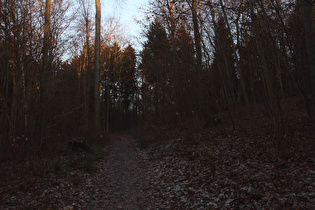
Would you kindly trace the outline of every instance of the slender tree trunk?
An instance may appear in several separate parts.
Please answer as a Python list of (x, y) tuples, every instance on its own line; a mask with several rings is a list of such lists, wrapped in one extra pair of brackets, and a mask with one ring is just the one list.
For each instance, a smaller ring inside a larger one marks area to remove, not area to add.
[(258, 26), (256, 19), (256, 15), (254, 13), (254, 8), (252, 0), (249, 1), (250, 5), (250, 12), (254, 28), (254, 32), (256, 37), (256, 43), (259, 57), (262, 65), (264, 77), (270, 104), (272, 118), (274, 129), (274, 135), (278, 142), (280, 150), (281, 148), (282, 150), (282, 140), (280, 135), (279, 118), (277, 106), (275, 97), (273, 91), (272, 79), (268, 68), (267, 60), (265, 55), (265, 51), (263, 45), (259, 31)]
[(3, 82), (0, 87), (3, 91), (4, 95), (5, 103), (1, 104), (2, 106), (2, 110), (3, 110), (0, 115), (0, 121), (1, 125), (0, 129), (2, 129), (2, 137), (8, 140), (9, 136), (8, 130), (9, 126), (8, 119), (9, 114), (8, 107), (9, 91), (9, 82), (10, 74), (9, 69), (10, 71), (9, 58), (10, 41), (9, 38), (9, 25), (7, 20), (9, 19), (5, 18), (4, 25), (4, 37), (5, 35), (4, 42), (4, 52), (6, 52), (2, 55), (5, 63), (3, 67), (4, 75), (3, 73), (3, 78), (1, 78)]
[[(284, 114), (285, 116), (286, 112), (285, 113), (286, 108), (285, 97), (281, 75), (281, 50), (273, 50), (273, 44), (267, 44), (267, 54), (273, 55), (272, 57), (271, 55), (271, 60), (273, 63), (275, 67), (276, 73), (274, 80), (274, 86), (277, 87), (274, 91), (275, 92), (273, 95), (275, 102), (275, 104), (278, 108), (276, 110), (280, 118), (279, 120), (279, 124), (282, 123), (282, 130), (285, 126)], [(279, 17), (281, 23), (283, 23), (279, 10), (278, 10), (273, 1), (271, 1)], [(265, 17), (269, 17), (268, 16), (264, 8), (264, 4), (260, 1), (260, 5)], [(269, 51), (268, 53), (268, 45), (270, 46), (269, 49), (271, 49), (270, 53)], [(285, 37), (284, 39), (283, 35), (281, 40), (285, 40)], [(284, 26), (284, 32), (286, 31)], [(272, 80), (272, 76), (270, 76), (271, 78), (270, 79)], [(279, 92), (276, 91), (278, 90)]]
[(44, 140), (44, 127), (46, 115), (46, 109), (48, 93), (48, 86), (49, 64), (50, 38), (50, 16), (51, 0), (46, 0), (45, 13), (44, 34), (43, 54), (42, 61), (42, 65), (40, 81), (40, 114), (39, 119), (40, 117), (39, 124), (40, 128), (39, 129), (40, 146), (41, 148)]
[(23, 59), (23, 55), (24, 53), (22, 49), (20, 51), (19, 59), (20, 65), (21, 77), (22, 87), (22, 98), (23, 108), (24, 120), (23, 124), (24, 134), (28, 125), (28, 110), (26, 94), (26, 84), (25, 71)]
[(10, 5), (12, 13), (13, 13), (11, 17), (12, 19), (13, 24), (12, 29), (14, 32), (14, 40), (18, 40), (14, 42), (15, 48), (15, 52), (14, 50), (15, 55), (16, 67), (11, 69), (12, 73), (12, 94), (11, 101), (10, 116), (9, 135), (13, 136), (17, 135), (17, 117), (19, 108), (18, 107), (18, 79), (19, 61), (19, 40), (20, 42), (19, 33), (19, 28), (17, 19), (16, 14), (16, 6), (14, 1)]
[(302, 14), (305, 31), (305, 35), (307, 51), (308, 58), (310, 71), (311, 71), (312, 91), (313, 97), (315, 94), (315, 2), (310, 0), (301, 0), (301, 4)]
[(83, 65), (84, 61), (81, 61), (81, 57), (79, 60), (79, 64), (77, 72), (78, 81), (77, 88), (77, 103), (79, 107), (81, 104), (81, 100), (82, 90), (81, 92), (82, 79)]
[(201, 43), (201, 38), (199, 28), (197, 12), (197, 0), (193, 0), (192, 3), (192, 10), (193, 24), (194, 32), (195, 46), (196, 50), (197, 66), (197, 79), (198, 81), (202, 68), (202, 60)]
[[(110, 116), (111, 104), (110, 85), (111, 77), (111, 73), (110, 71), (106, 71), (105, 74), (105, 104), (104, 119), (105, 126), (104, 124), (105, 132), (108, 133), (109, 133), (109, 126)], [(111, 58), (112, 54), (110, 49), (107, 51), (105, 51), (106, 55), (106, 57), (109, 59), (107, 60), (111, 60)]]
[(81, 118), (82, 124), (86, 129), (88, 125), (88, 118), (89, 104), (89, 100), (90, 94), (89, 96), (90, 90), (90, 45), (89, 41), (90, 41), (89, 21), (88, 17), (87, 16), (85, 19), (86, 40), (86, 42), (84, 48), (83, 68), (82, 73), (82, 107)]
[(201, 107), (201, 101), (203, 100), (201, 96), (200, 80), (202, 68), (202, 58), (201, 41), (201, 37), (199, 29), (198, 17), (197, 10), (197, 0), (192, 0), (192, 8), (191, 6), (193, 22), (194, 37), (196, 54), (196, 81), (194, 82), (196, 86), (196, 103), (195, 101), (196, 108), (196, 112), (197, 116), (200, 116), (200, 113), (203, 111), (199, 108)]
[[(105, 115), (106, 119), (105, 117), (106, 123), (105, 121), (106, 126), (105, 129), (106, 133), (109, 133), (109, 126), (110, 116), (109, 112), (110, 112), (111, 101), (110, 96), (109, 85), (107, 85), (106, 96), (107, 100), (106, 98), (106, 117)], [(109, 84), (109, 81), (108, 82)]]
[[(85, 127), (87, 127), (89, 119), (88, 117), (90, 104), (90, 93), (91, 81), (90, 74), (91, 76), (90, 61), (90, 35), (89, 22), (87, 22), (86, 27), (86, 38), (87, 56), (85, 77), (86, 77), (85, 91), (84, 104), (84, 117), (85, 115), (84, 121)], [(88, 21), (87, 19), (86, 21)]]
[[(290, 41), (284, 41), (287, 39), (283, 39), (283, 42), (280, 42), (283, 50), (282, 54), (286, 61), (285, 64), (286, 64), (286, 68), (289, 69), (289, 60), (288, 55), (285, 49), (287, 45), (288, 46), (290, 55), (295, 58), (297, 65), (295, 65), (295, 69), (303, 75), (302, 77), (302, 81), (301, 82), (305, 85), (306, 81), (305, 75), (307, 74), (302, 73), (304, 69), (302, 69), (302, 62), (299, 56), (295, 56), (292, 44)], [(305, 105), (307, 112), (308, 115), (311, 121), (313, 121), (312, 115), (310, 107), (310, 101), (308, 97), (308, 91), (306, 87), (300, 85), (298, 81), (297, 83), (297, 78), (295, 77), (290, 73), (289, 72), (292, 81), (293, 81), (295, 87), (300, 93), (303, 96)], [(278, 15), (279, 19), (285, 35), (288, 36), (287, 28), (286, 27), (283, 19), (281, 15), (279, 7), (280, 8), (281, 8), (278, 2), (273, 0), (271, 2)], [(284, 88), (283, 86), (283, 97), (285, 97)], [(279, 65), (278, 69), (280, 70), (280, 66)], [(285, 42), (287, 43), (282, 43)]]
[[(232, 45), (233, 53), (235, 58), (236, 64), (236, 69), (237, 71), (240, 75), (241, 91), (243, 95), (245, 102), (246, 109), (249, 120), (250, 118), (250, 124), (252, 134), (253, 132), (253, 121), (251, 113), (249, 101), (247, 91), (246, 89), (245, 78), (243, 71), (240, 66), (240, 63), (237, 54), (237, 52), (235, 44), (233, 41), (233, 38), (230, 25), (226, 14), (225, 7), (223, 4), (222, 0), (220, 0), (221, 7), (223, 12), (224, 18), (228, 28), (229, 35), (232, 40)], [(238, 109), (237, 111), (237, 115), (239, 116)]]
[(99, 91), (100, 83), (100, 35), (101, 9), (100, 4), (100, 0), (95, 0), (96, 8), (96, 25), (95, 44), (95, 71), (94, 90), (94, 128), (97, 133), (101, 132), (100, 131), (100, 89)]

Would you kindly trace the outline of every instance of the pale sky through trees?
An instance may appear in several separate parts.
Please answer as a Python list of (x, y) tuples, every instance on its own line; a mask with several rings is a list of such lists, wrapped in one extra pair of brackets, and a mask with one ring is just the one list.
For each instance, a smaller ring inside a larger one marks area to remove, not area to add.
[(135, 22), (135, 17), (138, 21), (143, 15), (143, 10), (147, 8), (149, 3), (149, 0), (106, 0), (101, 2), (102, 8), (102, 16), (103, 21), (113, 16), (120, 20), (120, 22), (126, 30), (126, 33), (127, 37), (133, 39), (130, 41), (134, 42), (137, 42), (141, 33), (141, 26)]

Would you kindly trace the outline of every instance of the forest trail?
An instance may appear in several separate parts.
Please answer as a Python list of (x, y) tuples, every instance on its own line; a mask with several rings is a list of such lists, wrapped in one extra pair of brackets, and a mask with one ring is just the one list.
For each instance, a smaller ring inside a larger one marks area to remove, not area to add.
[[(263, 141), (259, 144), (245, 144), (239, 139), (227, 138), (224, 134), (220, 135), (209, 132), (203, 135), (193, 136), (189, 139), (180, 138), (173, 138), (163, 144), (153, 145), (143, 150), (137, 147), (134, 139), (126, 135), (113, 135), (104, 149), (104, 156), (93, 164), (98, 169), (93, 173), (88, 173), (78, 169), (69, 167), (75, 158), (79, 160), (88, 153), (77, 153), (69, 160), (65, 156), (55, 157), (55, 163), (45, 171), (40, 174), (30, 173), (27, 167), (23, 168), (19, 171), (14, 171), (11, 166), (0, 165), (0, 172), (9, 172), (0, 179), (0, 209), (62, 209), (66, 210), (79, 209), (314, 209), (315, 198), (314, 167), (314, 150), (297, 150), (287, 159), (276, 158), (275, 152)], [(271, 150), (267, 154), (266, 149)], [(46, 164), (41, 164), (44, 168)]]
[[(157, 203), (152, 194), (154, 190), (151, 185), (154, 167), (144, 150), (140, 150), (132, 138), (127, 135), (112, 135), (110, 140), (106, 145), (104, 149), (104, 156), (96, 162), (93, 163), (94, 173), (87, 173), (82, 166), (86, 165), (91, 167), (91, 164), (85, 164), (84, 161), (89, 160), (89, 153), (82, 152), (78, 153), (73, 153), (70, 157), (61, 155), (54, 157), (54, 163), (43, 160), (38, 160), (38, 169), (42, 172), (37, 174), (29, 169), (24, 163), (16, 166), (14, 171), (10, 165), (4, 163), (0, 164), (0, 172), (10, 172), (2, 176), (0, 180), (0, 209), (22, 209), (26, 208), (35, 209), (65, 209), (69, 210), (76, 209), (154, 209)], [(75, 164), (79, 164), (79, 166), (72, 168)], [(77, 168), (81, 165), (81, 169)]]
[(89, 208), (98, 209), (145, 209), (150, 201), (150, 199), (144, 198), (147, 196), (146, 189), (148, 183), (145, 170), (148, 165), (145, 161), (143, 155), (135, 145), (131, 137), (124, 135), (118, 135), (113, 137), (107, 148), (107, 156), (106, 161), (100, 162), (98, 166), (101, 170), (96, 174), (94, 186), (97, 186), (96, 193), (98, 194), (93, 202), (89, 204)]

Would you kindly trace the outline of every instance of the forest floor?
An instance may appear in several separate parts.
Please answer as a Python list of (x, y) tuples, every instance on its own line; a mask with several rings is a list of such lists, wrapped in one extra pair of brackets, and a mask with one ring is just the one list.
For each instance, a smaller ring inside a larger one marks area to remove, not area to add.
[(230, 122), (228, 116), (218, 116), (223, 123), (218, 125), (211, 125), (206, 130), (198, 121), (166, 126), (152, 126), (148, 129), (143, 128), (133, 137), (122, 134), (112, 135), (104, 150), (91, 154), (83, 151), (76, 153), (68, 154), (62, 153), (51, 158), (43, 158), (29, 161), (0, 164), (0, 209), (130, 209), (315, 209), (315, 165), (314, 146), (315, 132), (314, 125), (309, 122), (305, 113), (299, 111), (298, 104), (293, 104), (290, 108), (287, 125), (291, 129), (285, 130), (283, 147), (279, 148), (272, 136), (272, 127), (262, 111), (256, 111), (257, 115), (253, 115), (255, 129), (253, 133), (247, 126), (239, 127)]
[(113, 135), (102, 152), (96, 156), (103, 155), (95, 160), (95, 154), (90, 155), (89, 152), (82, 151), (76, 152), (68, 151), (71, 156), (64, 154), (58, 155), (54, 158), (41, 159), (33, 162), (19, 163), (14, 163), (17, 165), (11, 165), (4, 163), (0, 166), (2, 175), (0, 179), (0, 209), (19, 209), (23, 208), (32, 209), (117, 209), (143, 209), (148, 206), (151, 200), (143, 200), (147, 197), (146, 190), (148, 184), (145, 170), (149, 164), (145, 163), (146, 159), (143, 155), (145, 154), (136, 147), (131, 137), (124, 135)]

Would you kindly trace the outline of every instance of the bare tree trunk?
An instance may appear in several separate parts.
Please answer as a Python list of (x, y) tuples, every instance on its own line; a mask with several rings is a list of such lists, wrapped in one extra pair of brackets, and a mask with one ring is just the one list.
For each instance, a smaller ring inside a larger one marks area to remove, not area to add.
[(84, 95), (84, 123), (85, 127), (87, 127), (89, 119), (88, 117), (89, 113), (90, 101), (90, 92), (91, 82), (90, 77), (91, 73), (90, 66), (90, 34), (89, 23), (89, 19), (86, 19), (86, 59), (86, 66), (84, 74), (85, 74), (85, 78), (86, 82), (84, 88), (85, 86)]
[(254, 9), (253, 2), (252, 0), (249, 1), (250, 7), (250, 12), (254, 28), (254, 32), (256, 37), (256, 43), (259, 57), (262, 65), (265, 82), (269, 99), (270, 106), (271, 110), (272, 120), (274, 128), (274, 135), (278, 142), (280, 150), (281, 148), (282, 150), (282, 139), (280, 135), (280, 129), (279, 112), (277, 108), (276, 99), (274, 95), (273, 89), (272, 80), (268, 67), (267, 60), (265, 54), (265, 52), (261, 38), (258, 27), (256, 16), (254, 13)]
[(90, 60), (91, 56), (90, 51), (90, 25), (91, 21), (90, 16), (91, 13), (90, 2), (89, 0), (80, 0), (81, 9), (81, 13), (83, 17), (82, 20), (84, 24), (85, 42), (83, 50), (82, 68), (81, 75), (82, 79), (78, 81), (81, 86), (81, 89), (79, 89), (78, 94), (78, 98), (80, 99), (78, 104), (81, 106), (81, 121), (80, 123), (83, 128), (87, 128), (88, 127), (89, 119), (90, 97), (91, 77)]
[[(24, 73), (23, 52), (23, 43), (22, 43), (23, 31), (22, 23), (24, 23), (21, 17), (20, 19), (18, 12), (18, 8), (17, 10), (15, 4), (12, 8), (12, 10), (15, 13), (12, 15), (14, 34), (15, 59), (16, 65), (13, 69), (13, 89), (11, 115), (11, 135), (21, 135), (21, 132), (24, 132), (24, 128), (25, 124), (24, 118), (23, 114), (25, 114), (24, 109), (23, 102), (25, 106), (25, 85), (24, 87), (25, 81)], [(20, 10), (21, 14), (24, 12)]]
[[(106, 72), (105, 73), (105, 101), (104, 118), (105, 119), (104, 124), (105, 124), (104, 127), (106, 133), (109, 133), (109, 123), (110, 119), (111, 101), (110, 85), (111, 77), (111, 73), (112, 72), (108, 71)], [(106, 51), (105, 50), (106, 56), (109, 59), (107, 60), (111, 60), (111, 58), (112, 54), (110, 50)]]
[[(297, 83), (297, 78), (293, 76), (290, 74), (292, 80), (297, 89), (303, 97), (307, 113), (311, 121), (313, 120), (311, 111), (310, 106), (310, 101), (308, 97), (308, 88), (306, 88), (302, 86), (302, 88), (298, 81)], [(283, 39), (283, 41), (280, 45), (282, 45), (281, 49), (285, 49), (285, 45), (287, 45), (289, 50), (291, 57), (294, 57), (297, 64), (295, 67), (296, 68), (298, 72), (302, 73), (304, 70), (301, 63), (302, 63), (301, 58), (300, 60), (299, 56), (294, 56), (294, 52), (292, 44), (290, 41), (285, 41), (288, 39)], [(282, 27), (285, 35), (288, 36), (288, 32), (283, 19), (280, 12), (281, 5), (280, 7), (279, 2), (272, 0), (271, 2), (278, 15)], [(286, 68), (289, 69), (289, 60), (288, 55), (285, 51), (285, 53), (281, 53), (283, 54), (286, 61)], [(305, 74), (302, 74), (302, 80), (301, 82), (305, 84), (306, 82)], [(284, 91), (284, 87), (282, 87), (283, 94), (282, 92), (283, 97), (285, 97)], [(278, 68), (280, 71), (280, 67), (278, 63)], [(283, 42), (286, 42), (286, 44), (284, 43)]]
[(4, 52), (6, 52), (2, 55), (4, 59), (5, 63), (4, 67), (3, 68), (4, 73), (2, 78), (1, 79), (3, 82), (0, 87), (3, 91), (4, 95), (4, 103), (0, 104), (1, 105), (3, 110), (0, 115), (0, 122), (1, 124), (0, 129), (2, 129), (2, 137), (8, 140), (9, 136), (8, 130), (9, 126), (8, 120), (9, 121), (8, 117), (9, 113), (8, 108), (8, 103), (7, 101), (9, 97), (9, 80), (10, 74), (9, 69), (10, 71), (9, 58), (9, 51), (10, 47), (9, 32), (9, 28), (8, 19), (6, 18), (4, 22)]
[(81, 97), (82, 93), (81, 88), (82, 79), (83, 65), (84, 61), (82, 62), (80, 58), (79, 60), (79, 64), (77, 72), (78, 81), (77, 88), (77, 103), (80, 107), (81, 103)]
[(314, 94), (315, 96), (315, 1), (313, 0), (301, 0), (301, 4), (302, 14), (305, 31), (305, 35), (308, 59), (309, 63), (309, 67), (311, 72), (312, 82), (312, 93), (315, 100)]
[(86, 42), (84, 48), (83, 66), (82, 71), (82, 108), (81, 117), (82, 125), (86, 128), (88, 124), (88, 115), (89, 107), (90, 79), (90, 52), (89, 46), (90, 46), (89, 42), (90, 38), (89, 25), (89, 21), (88, 17), (85, 18), (86, 38)]
[(202, 68), (202, 58), (201, 41), (201, 37), (199, 29), (198, 19), (197, 8), (197, 0), (192, 0), (192, 8), (191, 6), (193, 22), (194, 36), (195, 45), (196, 55), (196, 60), (197, 58), (196, 65), (196, 81), (194, 82), (196, 86), (197, 91), (196, 92), (196, 104), (195, 102), (196, 108), (196, 113), (198, 117), (202, 111), (200, 108), (200, 107), (203, 108), (205, 107), (201, 107), (201, 101), (203, 100), (201, 96), (200, 80)]
[(99, 88), (100, 84), (99, 85), (100, 79), (100, 27), (101, 13), (100, 0), (95, 0), (96, 8), (96, 25), (95, 44), (95, 71), (94, 90), (94, 128), (97, 133), (101, 132), (100, 131), (100, 92)]
[(45, 13), (44, 34), (43, 54), (42, 61), (42, 66), (40, 80), (40, 114), (39, 119), (40, 117), (39, 124), (40, 128), (39, 129), (40, 146), (41, 148), (44, 140), (44, 127), (46, 115), (46, 109), (48, 93), (48, 84), (49, 68), (50, 68), (49, 64), (50, 38), (50, 16), (51, 0), (46, 0)]
[(110, 97), (109, 82), (109, 77), (107, 80), (107, 84), (109, 84), (105, 87), (107, 88), (106, 93), (106, 111), (105, 109), (106, 114), (105, 118), (106, 122), (105, 121), (106, 126), (105, 129), (106, 133), (109, 133), (109, 126), (110, 116), (109, 112), (110, 112), (111, 101)]
[(197, 80), (198, 80), (201, 72), (202, 66), (202, 60), (201, 43), (201, 38), (199, 30), (198, 18), (197, 13), (197, 0), (193, 0), (192, 3), (192, 8), (193, 22), (194, 32), (195, 46), (196, 50), (197, 64)]
[(16, 6), (14, 1), (11, 5), (11, 9), (13, 13), (12, 16), (13, 26), (12, 28), (14, 32), (14, 40), (18, 40), (14, 43), (15, 47), (15, 51), (16, 67), (12, 69), (12, 100), (10, 116), (10, 123), (11, 121), (10, 128), (10, 135), (17, 135), (17, 131), (18, 111), (19, 110), (18, 103), (19, 99), (18, 96), (19, 90), (18, 81), (19, 77), (18, 73), (20, 65), (19, 58), (19, 53), (20, 47), (19, 45), (20, 39), (19, 35), (20, 31), (18, 24), (18, 22), (15, 12), (16, 14)]
[[(245, 78), (243, 71), (240, 66), (239, 59), (238, 59), (236, 47), (234, 42), (232, 40), (232, 45), (233, 53), (235, 58), (236, 64), (236, 69), (237, 71), (240, 75), (241, 91), (243, 95), (245, 102), (246, 109), (249, 120), (250, 118), (250, 124), (252, 134), (254, 129), (253, 126), (253, 121), (251, 113), (249, 101), (247, 91), (246, 89)], [(227, 25), (230, 38), (233, 40), (233, 38), (230, 25), (226, 14), (225, 7), (223, 4), (222, 0), (220, 0), (221, 7), (223, 12), (224, 18)], [(238, 110), (237, 112), (237, 116), (239, 114)]]

